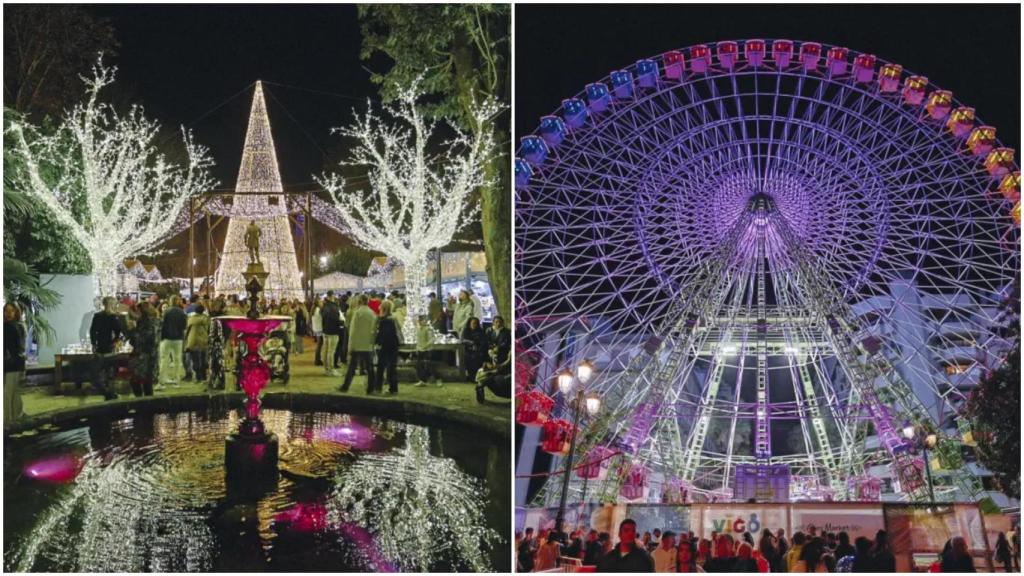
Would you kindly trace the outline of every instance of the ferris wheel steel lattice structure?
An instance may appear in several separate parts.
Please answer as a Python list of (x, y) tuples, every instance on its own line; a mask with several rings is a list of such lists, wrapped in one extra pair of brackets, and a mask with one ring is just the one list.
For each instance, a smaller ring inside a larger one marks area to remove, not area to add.
[[(515, 164), (517, 207), (516, 254), (517, 340), (528, 353), (536, 390), (552, 391), (553, 376), (585, 359), (597, 366), (587, 389), (601, 395), (605, 408), (580, 426), (577, 459), (594, 472), (570, 485), (576, 499), (664, 501), (749, 499), (794, 499), (870, 499), (878, 497), (878, 475), (893, 478), (886, 490), (916, 502), (927, 498), (921, 460), (901, 432), (905, 425), (922, 426), (937, 433), (936, 500), (974, 499), (982, 488), (960, 453), (971, 432), (961, 413), (967, 394), (983, 372), (1000, 364), (1013, 344), (999, 329), (1020, 263), (1020, 172), (1013, 155), (967, 106), (923, 77), (872, 55), (812, 42), (755, 39), (694, 46), (645, 59), (585, 87), (521, 141)], [(541, 504), (555, 495), (550, 482), (538, 497)], [(550, 416), (567, 418), (568, 408), (558, 405)]]

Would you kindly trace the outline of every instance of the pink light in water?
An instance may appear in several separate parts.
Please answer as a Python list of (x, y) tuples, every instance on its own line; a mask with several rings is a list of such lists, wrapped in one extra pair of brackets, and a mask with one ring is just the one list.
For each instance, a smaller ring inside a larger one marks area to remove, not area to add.
[(375, 435), (373, 431), (362, 425), (355, 423), (349, 422), (328, 427), (317, 431), (317, 438), (345, 444), (354, 448), (366, 450), (372, 447), (375, 439)]
[(290, 529), (297, 532), (308, 533), (322, 531), (327, 527), (327, 511), (324, 505), (319, 503), (298, 503), (290, 508), (275, 515), (274, 520), (279, 523), (287, 523)]
[(84, 464), (81, 458), (75, 455), (63, 455), (36, 461), (26, 465), (23, 471), (26, 476), (39, 481), (62, 484), (74, 481), (80, 472)]
[(354, 523), (348, 522), (344, 522), (339, 527), (339, 532), (350, 542), (355, 546), (367, 561), (372, 569), (377, 572), (398, 572), (398, 567), (386, 559), (380, 551), (375, 542), (373, 535), (364, 528)]

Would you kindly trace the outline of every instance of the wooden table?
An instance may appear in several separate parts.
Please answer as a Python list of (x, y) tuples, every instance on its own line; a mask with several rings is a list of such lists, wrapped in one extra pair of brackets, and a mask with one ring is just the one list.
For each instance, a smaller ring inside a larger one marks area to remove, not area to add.
[[(95, 353), (75, 353), (65, 354), (59, 353), (54, 355), (54, 380), (58, 390), (63, 380), (63, 364), (66, 362), (70, 363), (83, 362), (87, 361), (91, 363), (95, 357)], [(119, 353), (115, 355), (122, 361), (130, 357), (129, 353)]]
[[(436, 343), (431, 345), (430, 351), (454, 351), (456, 356), (456, 366), (461, 368), (461, 359), (465, 345), (461, 342), (455, 343)], [(415, 344), (402, 344), (399, 349), (400, 354), (411, 354), (416, 353), (417, 349)]]

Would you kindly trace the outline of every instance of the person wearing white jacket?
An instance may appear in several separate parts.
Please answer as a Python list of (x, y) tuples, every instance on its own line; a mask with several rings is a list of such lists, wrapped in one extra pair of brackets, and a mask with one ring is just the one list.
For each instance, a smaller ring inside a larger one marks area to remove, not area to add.
[(468, 290), (461, 290), (458, 301), (455, 306), (453, 317), (453, 330), (457, 337), (461, 337), (462, 331), (471, 317), (474, 317), (474, 311), (475, 307)]
[(316, 341), (316, 351), (314, 365), (322, 365), (321, 352), (323, 344), (322, 331), (323, 326), (321, 312), (321, 303), (318, 297), (314, 303), (314, 307), (311, 321), (313, 334)]

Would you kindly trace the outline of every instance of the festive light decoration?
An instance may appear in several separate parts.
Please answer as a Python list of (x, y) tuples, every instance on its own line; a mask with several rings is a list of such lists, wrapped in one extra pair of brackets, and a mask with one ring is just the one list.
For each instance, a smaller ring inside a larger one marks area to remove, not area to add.
[(45, 135), (30, 125), (15, 121), (8, 130), (14, 137), (14, 152), (25, 160), (25, 172), (15, 175), (19, 187), (49, 209), (85, 249), (90, 259), (98, 295), (115, 295), (118, 285), (118, 266), (125, 258), (150, 253), (172, 233), (177, 216), (191, 197), (215, 185), (207, 171), (213, 164), (204, 147), (195, 144), (189, 132), (182, 129), (189, 164), (184, 168), (168, 162), (154, 142), (160, 124), (145, 117), (141, 107), (135, 105), (125, 114), (119, 114), (108, 104), (99, 102), (99, 92), (114, 81), (116, 68), (105, 68), (101, 58), (93, 68), (93, 77), (83, 79), (86, 85), (86, 100), (72, 108), (54, 134)]
[(261, 261), (269, 274), (263, 292), (266, 298), (302, 298), (302, 290), (294, 244), (289, 224), (287, 204), (283, 195), (250, 195), (249, 192), (283, 192), (275, 149), (261, 83), (257, 80), (233, 203), (228, 212), (230, 216), (222, 259), (216, 274), (215, 289), (217, 293), (244, 293), (244, 280), (242, 273), (248, 264), (248, 252), (244, 240), (246, 229), (250, 221), (255, 220), (261, 231), (259, 252)]
[[(675, 73), (671, 67), (692, 58), (686, 49), (649, 59), (662, 62), (662, 82), (613, 101), (613, 113), (595, 114), (595, 100), (627, 77), (616, 70), (574, 97), (588, 97), (591, 115), (577, 119), (564, 105), (554, 115), (578, 122), (570, 136), (546, 140), (545, 119), (516, 154), (531, 170), (517, 182), (517, 337), (530, 344), (541, 383), (555, 378), (559, 367), (598, 357), (601, 376), (587, 388), (605, 398), (603, 413), (580, 430), (575, 453), (588, 453), (596, 444), (614, 445), (625, 456), (596, 488), (572, 479), (569, 499), (608, 502), (619, 496), (631, 460), (648, 466), (652, 488), (672, 477), (691, 483), (695, 498), (725, 498), (723, 489), (737, 486), (737, 467), (788, 465), (792, 475), (818, 478), (817, 498), (846, 497), (847, 478), (889, 466), (908, 500), (926, 501), (921, 468), (910, 462), (905, 441), (894, 434), (897, 421), (942, 423), (944, 436), (959, 422), (970, 387), (988, 367), (1000, 365), (1015, 342), (1002, 331), (998, 302), (1009, 296), (1020, 262), (1020, 232), (1009, 213), (1019, 197), (1014, 156), (964, 103), (900, 67), (844, 48), (795, 42), (810, 61), (827, 54), (827, 66), (776, 68), (782, 90), (768, 90), (751, 67), (770, 65), (764, 48), (778, 43), (755, 40), (725, 44), (747, 47), (733, 68), (714, 65), (701, 74)], [(939, 500), (974, 500), (983, 492), (975, 468), (951, 465), (936, 488)], [(552, 507), (562, 496), (562, 478), (548, 480), (532, 504)], [(758, 128), (768, 121), (778, 128), (768, 136)], [(647, 64), (625, 68), (638, 79)], [(738, 106), (723, 112), (723, 99)], [(567, 416), (565, 405), (551, 417)]]
[(498, 534), (487, 527), (484, 515), (485, 490), (477, 480), (462, 472), (453, 460), (431, 456), (428, 429), (408, 424), (406, 447), (387, 454), (364, 454), (338, 477), (338, 485), (327, 501), (328, 521), (333, 525), (351, 525), (372, 527), (376, 547), (382, 557), (402, 570), (428, 572), (438, 562), (446, 558), (455, 566), (464, 564), (469, 571), (478, 572), (492, 571), (485, 550), (497, 540)]
[(489, 126), (491, 118), (502, 109), (492, 100), (473, 107), (470, 116), (473, 128), (470, 134), (453, 125), (454, 137), (443, 145), (441, 153), (427, 153), (428, 145), (433, 138), (437, 124), (426, 120), (416, 106), (420, 95), (419, 80), (400, 92), (396, 104), (384, 107), (384, 116), (377, 117), (372, 109), (362, 116), (357, 116), (353, 125), (334, 131), (357, 140), (349, 159), (341, 165), (369, 166), (369, 190), (345, 190), (345, 179), (335, 173), (316, 179), (331, 195), (338, 214), (357, 242), (367, 248), (383, 252), (403, 264), (408, 311), (403, 329), (408, 342), (415, 337), (415, 318), (426, 312), (422, 294), (430, 252), (450, 243), (454, 235), (475, 216), (476, 206), (469, 207), (470, 196), (475, 189), (489, 183), (483, 168), (494, 152), (493, 132)]

